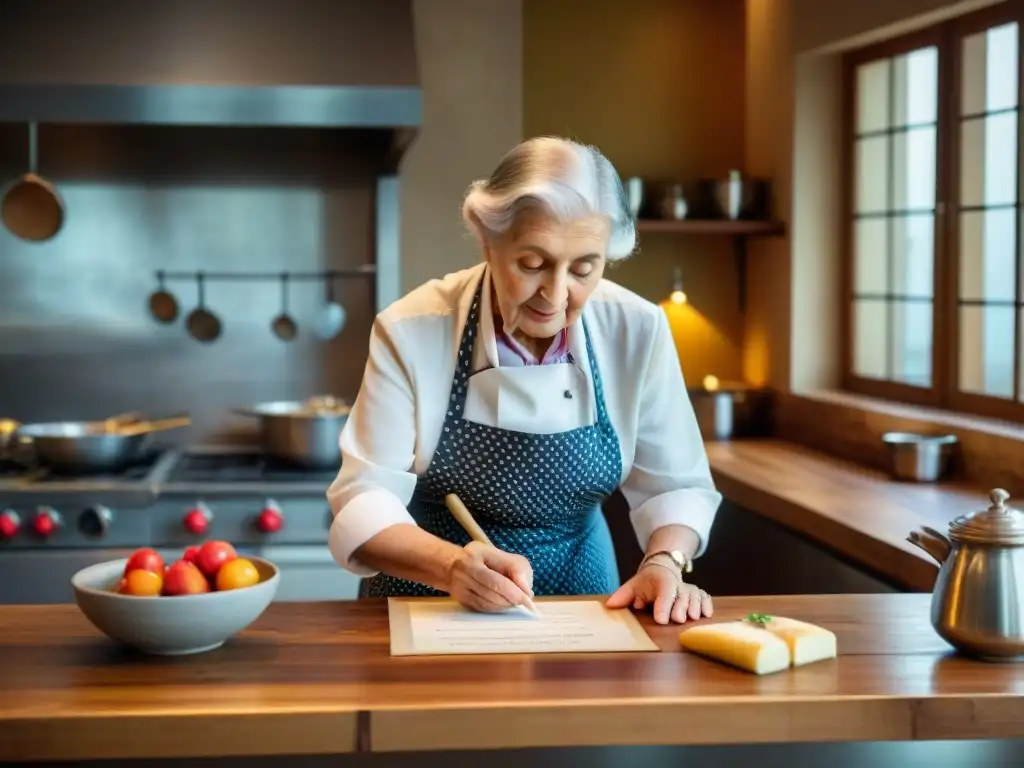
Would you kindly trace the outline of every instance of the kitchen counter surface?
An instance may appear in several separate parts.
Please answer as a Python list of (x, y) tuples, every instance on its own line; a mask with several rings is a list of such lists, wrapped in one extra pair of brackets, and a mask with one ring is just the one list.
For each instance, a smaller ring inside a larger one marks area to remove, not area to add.
[(254, 626), (216, 652), (181, 658), (148, 657), (121, 649), (93, 630), (75, 606), (0, 606), (0, 760), (177, 757), (237, 755), (337, 754), (350, 752), (519, 747), (1024, 738), (1024, 665), (990, 665), (955, 656), (927, 624), (928, 596), (918, 594), (723, 598), (717, 602), (716, 619), (741, 617), (752, 611), (805, 619), (833, 629), (838, 635), (840, 658), (761, 678), (679, 651), (676, 628), (646, 625), (663, 652), (635, 654), (390, 658), (386, 603), (374, 601), (273, 604)]
[(989, 505), (987, 489), (951, 484), (914, 484), (893, 481), (884, 473), (780, 440), (738, 440), (730, 442), (707, 442), (706, 448), (716, 485), (730, 501), (822, 543), (854, 561), (872, 569), (900, 587), (930, 593), (939, 567), (926, 553), (906, 541), (909, 532), (924, 524), (945, 532), (950, 521), (963, 514), (981, 510)]

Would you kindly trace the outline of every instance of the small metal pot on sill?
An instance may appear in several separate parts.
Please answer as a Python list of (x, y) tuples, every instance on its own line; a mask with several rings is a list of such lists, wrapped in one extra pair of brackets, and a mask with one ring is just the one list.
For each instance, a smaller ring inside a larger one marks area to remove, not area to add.
[(910, 482), (936, 482), (946, 474), (953, 454), (958, 444), (956, 435), (929, 435), (900, 432), (890, 432), (883, 435), (882, 440), (888, 448), (889, 470), (895, 479)]
[(715, 377), (707, 376), (702, 387), (689, 389), (688, 391), (702, 438), (706, 441), (722, 441), (758, 433), (762, 422), (763, 393), (742, 384), (719, 383)]
[(331, 396), (317, 396), (304, 401), (275, 401), (234, 409), (237, 414), (259, 418), (262, 450), (266, 456), (300, 467), (311, 469), (327, 469), (340, 467), (341, 457), (339, 438), (351, 409), (347, 403)]

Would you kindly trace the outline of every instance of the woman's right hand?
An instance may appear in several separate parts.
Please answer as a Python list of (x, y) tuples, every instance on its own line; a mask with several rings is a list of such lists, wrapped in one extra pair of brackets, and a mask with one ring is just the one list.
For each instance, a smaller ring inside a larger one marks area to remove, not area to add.
[(472, 542), (466, 545), (450, 565), (449, 594), (466, 608), (481, 612), (500, 612), (514, 606), (522, 605), (528, 597), (532, 598), (533, 572), (529, 561), (520, 555), (509, 553), (479, 542)]

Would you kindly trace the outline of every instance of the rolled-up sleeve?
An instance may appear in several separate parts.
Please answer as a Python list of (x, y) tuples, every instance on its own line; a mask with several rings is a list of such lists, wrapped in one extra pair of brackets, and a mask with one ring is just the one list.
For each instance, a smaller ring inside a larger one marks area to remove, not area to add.
[(369, 539), (392, 525), (403, 523), (416, 524), (407, 508), (414, 492), (417, 478), (412, 471), (416, 440), (414, 388), (408, 366), (403, 364), (397, 339), (400, 330), (382, 314), (376, 319), (371, 334), (368, 358), (360, 390), (340, 438), (342, 465), (337, 477), (328, 490), (327, 495), (334, 516), (329, 535), (329, 547), (333, 557), (342, 567), (358, 575), (371, 577), (375, 573), (353, 557), (353, 553)]
[(696, 557), (705, 551), (713, 522), (722, 498), (715, 488), (693, 408), (688, 395), (674, 342), (664, 312), (656, 312), (650, 356), (641, 382), (636, 447), (633, 465), (621, 488), (631, 510), (631, 521), (641, 548), (646, 550), (653, 531), (667, 525), (682, 525), (693, 529), (700, 538)]

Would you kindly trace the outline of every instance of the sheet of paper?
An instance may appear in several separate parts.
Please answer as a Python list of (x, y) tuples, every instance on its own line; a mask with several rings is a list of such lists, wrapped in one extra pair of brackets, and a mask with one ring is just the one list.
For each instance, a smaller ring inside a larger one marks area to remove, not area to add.
[(502, 614), (476, 613), (463, 608), (452, 600), (427, 598), (393, 599), (389, 600), (392, 655), (428, 655), (651, 651), (658, 650), (630, 611), (609, 611), (597, 599), (537, 601), (542, 617), (538, 618), (523, 610), (514, 609)]

